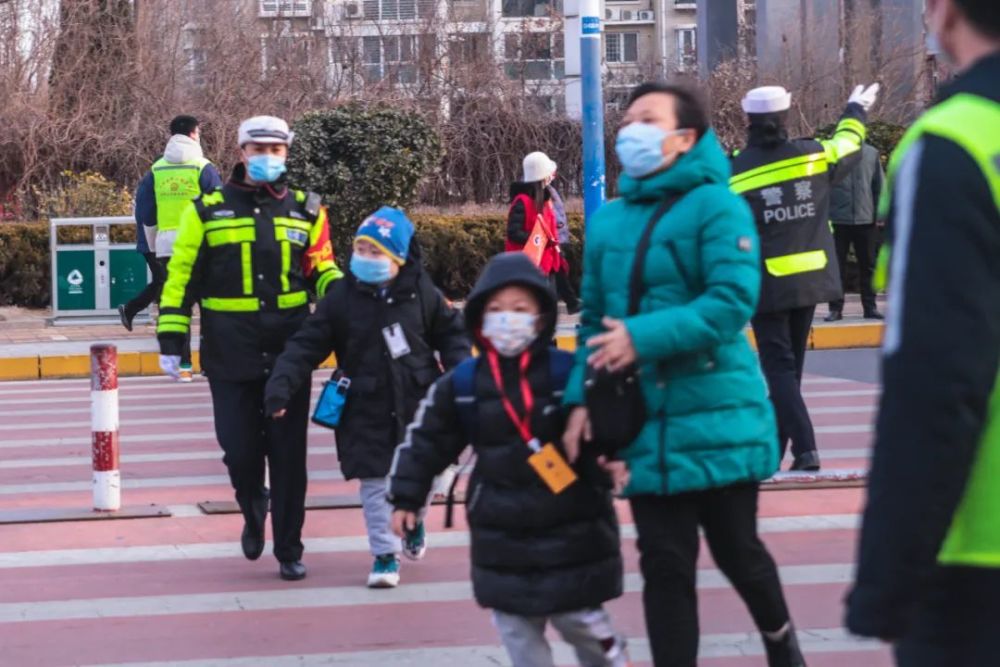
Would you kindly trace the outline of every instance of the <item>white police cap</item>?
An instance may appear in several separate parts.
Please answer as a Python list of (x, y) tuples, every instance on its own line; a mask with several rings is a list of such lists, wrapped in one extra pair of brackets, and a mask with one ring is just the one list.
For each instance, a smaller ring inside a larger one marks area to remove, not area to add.
[(742, 100), (742, 109), (749, 114), (761, 114), (781, 112), (789, 109), (791, 105), (791, 94), (784, 88), (780, 86), (765, 86), (750, 90)]
[(280, 144), (291, 145), (294, 135), (287, 123), (283, 119), (272, 116), (256, 116), (243, 121), (238, 129), (239, 143), (241, 147), (248, 143), (267, 144)]

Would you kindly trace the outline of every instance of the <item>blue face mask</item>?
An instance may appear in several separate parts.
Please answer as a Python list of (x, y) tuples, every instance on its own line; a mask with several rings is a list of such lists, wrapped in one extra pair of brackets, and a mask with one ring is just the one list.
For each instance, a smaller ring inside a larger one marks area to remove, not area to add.
[(272, 155), (255, 155), (249, 157), (247, 171), (248, 175), (253, 181), (265, 183), (272, 183), (282, 176), (286, 171), (285, 158)]
[(376, 259), (361, 256), (357, 252), (351, 256), (350, 269), (353, 274), (360, 282), (373, 285), (380, 285), (388, 282), (393, 279), (391, 261), (388, 257)]
[(625, 174), (633, 178), (640, 179), (652, 174), (673, 162), (676, 158), (676, 154), (665, 156), (662, 151), (662, 146), (665, 139), (680, 132), (664, 130), (652, 124), (635, 122), (626, 126), (619, 131), (616, 140), (616, 152)]

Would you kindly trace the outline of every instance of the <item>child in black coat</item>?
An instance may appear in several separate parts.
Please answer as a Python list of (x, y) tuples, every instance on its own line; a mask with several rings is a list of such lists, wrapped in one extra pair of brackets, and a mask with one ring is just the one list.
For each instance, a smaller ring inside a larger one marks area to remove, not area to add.
[(275, 366), (265, 391), (266, 413), (280, 418), (291, 395), (310, 378), (311, 373), (333, 351), (340, 369), (351, 382), (336, 434), (338, 458), (345, 479), (360, 479), (362, 504), (374, 563), (367, 584), (376, 589), (399, 585), (399, 551), (419, 560), (425, 549), (425, 536), (422, 524), (414, 527), (402, 545), (390, 529), (390, 508), (385, 498), (385, 480), (394, 452), (426, 391), (441, 376), (441, 363), (452, 368), (470, 355), (470, 344), (464, 333), (461, 315), (448, 304), (421, 266), (413, 225), (402, 211), (384, 206), (361, 225), (354, 241), (350, 275), (332, 285), (302, 329), (290, 339)]
[(568, 466), (559, 448), (565, 423), (561, 399), (573, 357), (549, 346), (556, 323), (556, 298), (547, 280), (524, 253), (501, 254), (489, 263), (469, 299), (466, 308), (466, 325), (481, 353), (444, 376), (431, 387), (395, 456), (389, 481), (389, 498), (394, 507), (393, 528), (401, 535), (414, 526), (434, 478), (471, 442), (478, 458), (468, 485), (466, 510), (471, 537), (473, 590), (478, 604), (494, 611), (494, 621), (515, 667), (541, 667), (552, 665), (551, 651), (543, 633), (549, 621), (575, 649), (582, 665), (627, 665), (623, 639), (614, 631), (602, 604), (622, 594), (623, 572), (618, 530), (609, 478), (593, 456), (582, 456), (574, 467)]

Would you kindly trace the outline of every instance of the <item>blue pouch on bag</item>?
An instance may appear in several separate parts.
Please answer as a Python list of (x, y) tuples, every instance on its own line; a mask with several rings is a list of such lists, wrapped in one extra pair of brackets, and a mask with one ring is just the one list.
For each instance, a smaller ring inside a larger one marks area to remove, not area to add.
[(325, 382), (313, 413), (312, 420), (316, 424), (335, 430), (339, 425), (351, 381), (338, 369), (334, 373), (331, 379)]

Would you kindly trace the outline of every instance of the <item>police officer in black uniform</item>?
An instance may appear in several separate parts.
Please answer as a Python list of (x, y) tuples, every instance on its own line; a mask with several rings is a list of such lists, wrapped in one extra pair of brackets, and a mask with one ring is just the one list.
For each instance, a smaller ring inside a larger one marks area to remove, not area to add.
[[(301, 533), (305, 515), (306, 477), (306, 446), (310, 389), (308, 382), (289, 400), (285, 419), (273, 420), (264, 413), (264, 388), (269, 375), (287, 340), (299, 329), (309, 314), (310, 292), (322, 297), (331, 283), (342, 277), (333, 257), (326, 212), (318, 195), (290, 189), (285, 180), (285, 160), (293, 135), (284, 119), (261, 115), (243, 122), (238, 132), (242, 158), (225, 186), (192, 201), (183, 214), (161, 299), (157, 333), (161, 350), (160, 365), (167, 374), (178, 375), (181, 345), (190, 326), (191, 304), (198, 298), (201, 312), (201, 363), (208, 376), (212, 398), (216, 433), (245, 523), (240, 542), (246, 559), (257, 560), (264, 550), (265, 521), (270, 503), (274, 540), (274, 554), (280, 563), (280, 577), (288, 581), (305, 578)], [(265, 487), (265, 464), (269, 465), (271, 488)]]
[(752, 326), (777, 417), (782, 458), (790, 439), (794, 458), (792, 470), (819, 470), (820, 464), (813, 427), (800, 390), (806, 347), (817, 303), (840, 299), (842, 291), (833, 238), (829, 223), (829, 200), (831, 185), (843, 179), (861, 158), (861, 148), (866, 136), (867, 110), (874, 104), (879, 85), (856, 87), (830, 141), (808, 139), (788, 140), (787, 119), (792, 97), (783, 87), (771, 86), (751, 90), (742, 102), (749, 119), (748, 146), (734, 156), (731, 189), (744, 196), (754, 212), (761, 238), (763, 277), (760, 301)]

